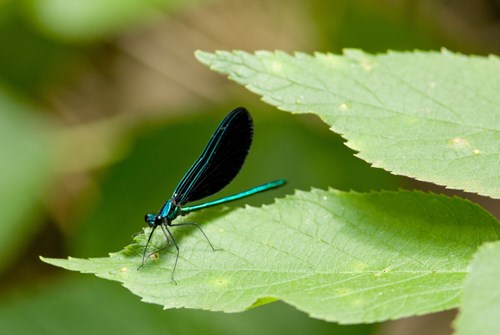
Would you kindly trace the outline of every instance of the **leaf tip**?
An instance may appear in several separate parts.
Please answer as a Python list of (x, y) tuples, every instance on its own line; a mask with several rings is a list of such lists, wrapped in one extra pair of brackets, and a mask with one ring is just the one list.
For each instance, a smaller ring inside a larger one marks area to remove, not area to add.
[(206, 51), (200, 50), (199, 49), (194, 52), (194, 54), (195, 58), (200, 62), (204, 64), (208, 64), (210, 61), (210, 60), (214, 58), (214, 54)]
[(46, 257), (40, 255), (39, 258), (41, 261), (47, 264), (53, 265), (57, 265), (54, 262), (58, 260), (54, 258), (50, 258)]

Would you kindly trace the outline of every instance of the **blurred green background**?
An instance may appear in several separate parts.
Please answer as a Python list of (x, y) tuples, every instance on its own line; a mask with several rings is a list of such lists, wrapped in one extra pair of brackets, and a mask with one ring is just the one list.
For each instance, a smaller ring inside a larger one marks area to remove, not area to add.
[(107, 0), (0, 0), (0, 332), (7, 334), (135, 334), (139, 333), (206, 334), (419, 334), (437, 330), (446, 335), (453, 312), (377, 325), (343, 326), (316, 320), (282, 303), (273, 303), (238, 315), (187, 310), (162, 310), (160, 306), (145, 304), (118, 284), (88, 276), (68, 273), (40, 262), (38, 257), (98, 257), (122, 249), (144, 225), (143, 214), (159, 208), (202, 149), (220, 120), (235, 106), (246, 106), (253, 114), (256, 129), (254, 143), (246, 163), (236, 180), (219, 195), (226, 195), (280, 177), (289, 181), (286, 187), (239, 202), (258, 206), (299, 189), (324, 188), (364, 191), (408, 187), (408, 181), (370, 167), (343, 145), (342, 141), (314, 116), (286, 114), (262, 103), (259, 98), (196, 62), (194, 50), (241, 49), (252, 52), (261, 49), (312, 52), (341, 52), (342, 48), (361, 48), (369, 52), (447, 48), (459, 52), (480, 54), (497, 53), (500, 49), (500, 0), (419, 1), (415, 0), (300, 1), (272, 0), (243, 1)]

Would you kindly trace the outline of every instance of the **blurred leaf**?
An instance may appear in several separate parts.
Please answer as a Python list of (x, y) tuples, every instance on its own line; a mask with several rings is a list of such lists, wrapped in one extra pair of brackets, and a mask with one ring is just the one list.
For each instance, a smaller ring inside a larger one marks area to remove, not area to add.
[(55, 37), (73, 40), (86, 40), (100, 38), (128, 29), (142, 20), (155, 14), (160, 15), (164, 11), (195, 2), (198, 0), (187, 1), (171, 0), (71, 0), (26, 0), (26, 7), (30, 17), (42, 30)]
[[(173, 120), (168, 120), (163, 124), (156, 122), (139, 130), (134, 148), (126, 159), (107, 171), (105, 178), (98, 183), (102, 189), (97, 207), (77, 222), (78, 229), (73, 232), (73, 239), (69, 245), (72, 255), (84, 257), (100, 256), (112, 250), (117, 250), (131, 241), (131, 236), (146, 225), (143, 220), (145, 213), (157, 210), (171, 195), (176, 185), (201, 152), (229, 107), (218, 107), (216, 112), (212, 110)], [(339, 136), (335, 136), (316, 118), (309, 115), (303, 115), (299, 117), (251, 106), (246, 106), (253, 115), (255, 126), (254, 142), (244, 166), (233, 182), (211, 199), (232, 194), (274, 179), (284, 178), (289, 182), (285, 187), (253, 196), (230, 205), (234, 207), (242, 204), (259, 205), (297, 189), (324, 188), (333, 185), (336, 189), (364, 191), (375, 189), (398, 189), (398, 179), (383, 170), (370, 168), (368, 164), (353, 156), (353, 151), (344, 146)]]
[(448, 52), (423, 52), (403, 53), (391, 52), (387, 54), (374, 56), (358, 50), (346, 50), (343, 56), (317, 53), (314, 57), (298, 53), (294, 57), (282, 52), (273, 53), (264, 51), (252, 55), (242, 51), (209, 53), (201, 52), (195, 53), (198, 59), (216, 71), (227, 74), (232, 79), (261, 95), (266, 102), (287, 111), (318, 114), (332, 129), (348, 139), (347, 145), (359, 152), (358, 156), (375, 166), (383, 168), (393, 173), (413, 177), (417, 179), (500, 199), (500, 177), (498, 173), (500, 156), (500, 77), (491, 74), (500, 72), (500, 63), (497, 57), (469, 57)]
[(190, 216), (185, 220), (207, 223), (205, 231), (215, 246), (224, 249), (219, 252), (211, 252), (206, 241), (199, 232), (187, 233), (187, 229), (176, 229), (176, 236), (182, 250), (175, 275), (178, 285), (171, 283), (170, 276), (175, 258), (171, 253), (165, 254), (161, 249), (166, 243), (163, 235), (158, 232), (153, 240), (151, 250), (160, 250), (141, 270), (137, 270), (149, 229), (137, 237), (138, 244), (129, 246), (119, 253), (111, 254), (109, 258), (81, 259), (42, 259), (50, 264), (120, 282), (144, 300), (170, 308), (186, 307), (229, 312), (236, 312), (275, 299), (280, 299), (317, 318), (344, 323), (366, 323), (450, 309), (457, 306), (468, 264), (478, 246), (486, 241), (498, 240), (500, 233), (500, 227), (494, 218), (479, 207), (462, 199), (408, 191), (361, 194), (350, 192), (312, 190), (308, 193), (302, 191), (264, 207), (239, 209), (225, 215), (219, 211), (206, 211)]
[[(157, 334), (168, 335), (197, 334), (204, 335), (215, 334), (220, 335), (225, 334), (238, 335), (263, 334), (288, 335), (309, 333), (314, 334), (325, 334), (348, 335), (371, 334), (376, 326), (341, 326), (308, 318), (305, 314), (281, 303), (274, 303), (258, 309), (254, 309), (243, 314), (235, 314), (211, 313), (206, 311), (178, 310), (165, 311), (157, 306), (144, 304), (117, 285), (106, 282), (80, 278), (80, 280), (59, 280), (50, 285), (40, 285), (35, 288), (23, 289), (23, 293), (4, 295), (0, 304), (0, 321), (3, 333), (20, 335), (97, 334)], [(29, 322), (24, 321), (27, 315), (31, 316)], [(276, 322), (276, 320), (286, 320), (286, 322)]]
[(48, 129), (42, 125), (29, 108), (4, 90), (0, 89), (0, 150), (1, 154), (0, 167), (0, 269), (5, 268), (15, 257), (34, 231), (39, 219), (39, 215), (35, 209), (41, 195), (45, 192), (50, 176), (50, 169), (53, 163), (54, 155), (52, 143)]
[(358, 48), (372, 52), (382, 52), (386, 50), (406, 50), (421, 49), (426, 50), (440, 48), (443, 44), (442, 38), (438, 41), (437, 32), (433, 32), (428, 21), (422, 21), (420, 17), (422, 14), (419, 10), (419, 4), (411, 1), (383, 2), (368, 0), (338, 0), (334, 2), (321, 0), (313, 0), (308, 2), (314, 17), (313, 24), (318, 26), (317, 32), (320, 38), (321, 46), (317, 49), (341, 52), (340, 47), (348, 45), (352, 48)]
[(457, 335), (478, 334), (500, 334), (500, 325), (498, 322), (498, 315), (500, 315), (500, 259), (498, 256), (500, 253), (500, 242), (495, 243), (489, 243), (481, 247), (471, 263), (470, 272), (465, 281), (460, 313), (457, 318), (455, 326)]
[(69, 63), (75, 63), (77, 49), (69, 45), (55, 42), (42, 36), (25, 22), (21, 16), (18, 1), (11, 1), (4, 5), (0, 10), (3, 15), (0, 21), (0, 70), (0, 77), (3, 84), (22, 92), (31, 98), (47, 92), (49, 86), (65, 75), (69, 68), (74, 67)]

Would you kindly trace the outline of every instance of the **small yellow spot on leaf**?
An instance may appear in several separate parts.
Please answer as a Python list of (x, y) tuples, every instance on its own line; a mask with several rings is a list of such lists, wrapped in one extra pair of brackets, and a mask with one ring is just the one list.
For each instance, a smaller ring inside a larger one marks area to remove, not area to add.
[(339, 109), (344, 111), (348, 110), (348, 107), (346, 103), (343, 103), (339, 105)]
[(365, 304), (366, 303), (365, 299), (356, 299), (352, 301), (351, 305), (354, 306), (361, 306)]
[(361, 65), (365, 71), (371, 71), (373, 67), (372, 63), (370, 59), (363, 59), (361, 63)]
[(348, 295), (351, 293), (351, 290), (347, 289), (348, 288), (344, 288), (336, 290), (337, 295), (341, 296)]
[(215, 280), (215, 286), (223, 287), (227, 286), (227, 285), (229, 282), (230, 281), (226, 278), (219, 278)]
[(450, 140), (450, 144), (454, 147), (458, 149), (461, 149), (466, 148), (470, 146), (470, 144), (466, 139), (459, 137), (455, 137)]
[(274, 61), (273, 63), (272, 61), (271, 67), (273, 72), (278, 73), (282, 71), (282, 64), (279, 62)]

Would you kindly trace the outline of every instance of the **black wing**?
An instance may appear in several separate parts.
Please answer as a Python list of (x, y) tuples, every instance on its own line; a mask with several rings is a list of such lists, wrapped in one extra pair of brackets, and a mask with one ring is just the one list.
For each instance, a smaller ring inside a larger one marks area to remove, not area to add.
[(238, 107), (227, 115), (218, 127), (205, 148), (199, 157), (184, 176), (176, 188), (172, 197), (176, 204), (181, 205), (207, 197), (219, 191), (232, 181), (242, 167), (247, 155), (252, 141), (253, 133), (253, 123), (249, 112), (244, 108)]

